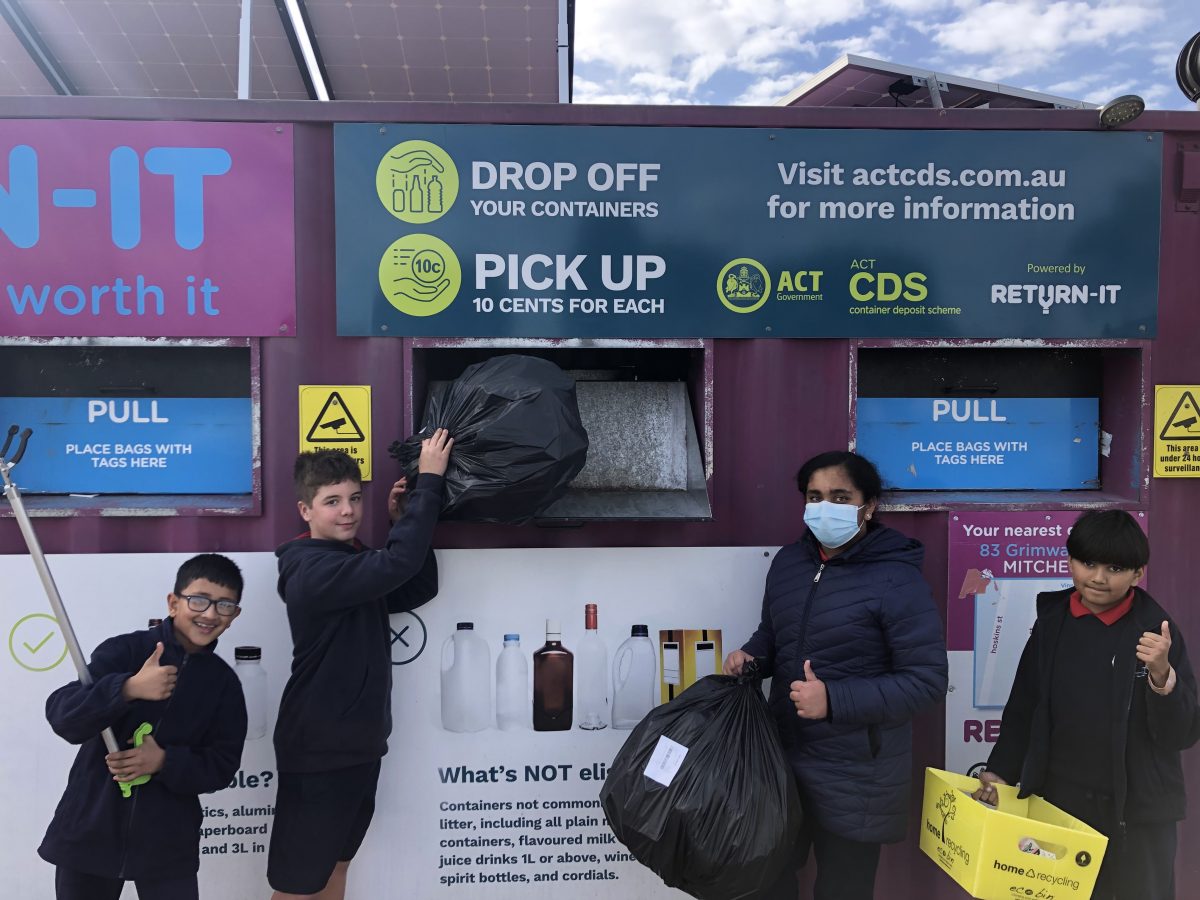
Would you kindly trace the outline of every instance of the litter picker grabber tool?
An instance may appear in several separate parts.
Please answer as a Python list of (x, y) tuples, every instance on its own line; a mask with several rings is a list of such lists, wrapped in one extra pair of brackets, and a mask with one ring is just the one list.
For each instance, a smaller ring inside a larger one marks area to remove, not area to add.
[[(11, 470), (18, 464), (25, 453), (32, 429), (28, 428), (21, 432), (17, 448), (11, 457), (6, 456), (14, 438), (20, 430), (18, 425), (11, 425), (0, 451), (0, 476), (3, 480), (5, 496), (10, 504), (67, 645), (68, 650), (77, 672), (79, 680), (85, 686), (92, 684), (93, 680), (60, 594), (48, 566), (17, 487), (11, 476)], [(111, 728), (105, 728), (100, 734), (109, 753), (119, 752), (120, 747)], [(135, 784), (145, 783), (151, 776), (142, 776), (129, 783), (119, 783), (122, 794), (129, 797)], [(138, 729), (141, 737), (150, 730), (147, 724)]]

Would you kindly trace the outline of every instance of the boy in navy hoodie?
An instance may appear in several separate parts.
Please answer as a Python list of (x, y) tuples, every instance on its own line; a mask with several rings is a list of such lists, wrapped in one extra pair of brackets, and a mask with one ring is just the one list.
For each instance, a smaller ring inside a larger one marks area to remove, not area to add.
[(361, 476), (357, 463), (342, 451), (320, 450), (299, 454), (293, 471), (299, 510), (310, 531), (278, 548), (279, 592), (285, 603), (294, 648), (291, 674), (283, 692), (274, 737), (279, 779), (267, 874), (275, 899), (315, 897), (342, 900), (347, 872), (373, 817), (378, 776), (391, 728), (391, 637), (388, 614), (412, 610), (437, 594), (437, 565), (430, 545), (442, 504), (443, 479), (453, 442), (442, 428), (422, 443), (416, 482), (411, 491), (403, 478), (392, 487), (387, 504), (393, 524), (384, 549), (369, 550), (356, 539), (362, 512)]
[[(94, 682), (86, 687), (77, 681), (56, 690), (47, 700), (46, 717), (57, 735), (80, 746), (67, 785), (38, 853), (55, 866), (57, 900), (118, 900), (126, 881), (134, 881), (140, 900), (196, 900), (202, 811), (197, 795), (227, 787), (238, 770), (248, 721), (240, 682), (231, 667), (213, 652), (218, 638), (239, 614), (243, 580), (237, 565), (222, 555), (202, 554), (183, 563), (167, 600), (169, 617), (150, 629), (110, 638), (97, 647), (88, 666)], [(143, 722), (153, 727), (137, 746), (107, 755), (100, 733), (112, 727), (118, 741), (131, 746)], [(123, 796), (122, 785), (131, 783), (131, 796)]]

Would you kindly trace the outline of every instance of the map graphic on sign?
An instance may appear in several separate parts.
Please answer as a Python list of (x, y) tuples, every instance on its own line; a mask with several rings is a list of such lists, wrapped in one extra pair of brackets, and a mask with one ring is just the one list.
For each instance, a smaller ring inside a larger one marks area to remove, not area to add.
[(1182, 394), (1159, 434), (1160, 440), (1200, 440), (1200, 408), (1191, 390), (1185, 390)]
[(359, 442), (365, 440), (364, 433), (338, 391), (332, 391), (308, 432), (306, 439), (310, 441), (331, 442)]

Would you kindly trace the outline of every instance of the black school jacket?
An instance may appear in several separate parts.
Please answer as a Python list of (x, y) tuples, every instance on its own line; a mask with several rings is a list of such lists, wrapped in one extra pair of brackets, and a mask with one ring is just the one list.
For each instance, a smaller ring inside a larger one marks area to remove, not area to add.
[[(202, 809), (197, 795), (228, 787), (239, 768), (248, 720), (241, 685), (233, 669), (213, 652), (216, 642), (196, 654), (187, 654), (177, 641), (169, 617), (160, 626), (108, 639), (95, 650), (88, 667), (95, 682), (87, 688), (76, 681), (53, 692), (46, 702), (46, 716), (53, 730), (66, 741), (81, 745), (69, 774), (68, 783), (38, 852), (45, 861), (97, 876), (130, 880), (175, 877), (198, 871)], [(99, 733), (110, 726), (123, 750), (141, 723), (152, 724), (154, 737), (166, 753), (163, 769), (125, 799), (105, 764), (106, 750)], [(160, 640), (165, 647), (159, 664), (180, 667), (173, 696), (163, 701), (125, 700), (120, 693), (127, 678), (139, 671)]]
[(419, 475), (403, 516), (393, 525), (384, 549), (370, 550), (357, 543), (314, 539), (306, 535), (281, 545), (276, 551), (279, 568), (278, 591), (285, 604), (294, 647), (291, 674), (283, 692), (274, 738), (278, 769), (285, 772), (325, 772), (376, 761), (385, 754), (392, 725), (390, 696), (392, 679), (390, 613), (413, 610), (437, 594), (437, 563), (430, 545), (441, 507), (443, 478), (427, 473)]
[[(1113, 796), (1122, 826), (1126, 822), (1170, 822), (1185, 818), (1186, 800), (1180, 753), (1200, 740), (1200, 708), (1197, 701), (1197, 684), (1181, 633), (1160, 605), (1145, 591), (1136, 587), (1133, 606), (1129, 613), (1134, 627), (1126, 630), (1126, 647), (1114, 656), (1115, 683), (1119, 689), (1112, 728)], [(1051, 682), (1054, 677), (1055, 651), (1068, 610), (1072, 588), (1038, 594), (1036, 623), (1021, 657), (1010, 696), (1003, 713), (1000, 736), (988, 760), (988, 768), (1012, 784), (1020, 782), (1020, 797), (1042, 793), (1046, 780), (1052, 712), (1049, 701)], [(1169, 621), (1172, 641), (1169, 657), (1178, 681), (1170, 694), (1162, 697), (1151, 690), (1143, 667), (1136, 658), (1136, 643), (1144, 631), (1160, 632), (1162, 621)]]

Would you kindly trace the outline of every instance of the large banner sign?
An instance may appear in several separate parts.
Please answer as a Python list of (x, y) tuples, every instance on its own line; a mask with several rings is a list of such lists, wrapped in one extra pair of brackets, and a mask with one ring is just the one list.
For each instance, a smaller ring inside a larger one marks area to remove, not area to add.
[[(393, 730), (383, 762), (374, 821), (350, 872), (348, 900), (385, 897), (574, 900), (684, 898), (632, 858), (607, 826), (598, 796), (611, 762), (644, 712), (721, 666), (722, 655), (744, 643), (758, 624), (763, 583), (773, 550), (761, 547), (437, 550), (441, 582), (438, 597), (422, 608), (390, 617)], [(0, 683), (10, 735), (4, 754), (5, 771), (24, 774), (0, 780), (0, 865), (6, 873), (6, 899), (42, 900), (53, 895), (54, 869), (36, 855), (78, 749), (53, 734), (43, 717), (46, 695), (75, 678), (58, 621), (54, 619), (29, 556), (0, 556), (0, 582), (4, 587)], [(246, 694), (250, 728), (239, 771), (226, 789), (202, 796), (200, 896), (225, 900), (255, 900), (269, 895), (265, 874), (278, 778), (271, 739), (292, 651), (273, 553), (233, 554), (246, 579), (241, 613), (215, 651), (233, 666), (235, 646), (256, 646), (259, 656), (235, 663)], [(110, 635), (144, 628), (149, 617), (163, 617), (176, 570), (190, 553), (51, 556), (50, 565), (86, 654)], [(96, 585), (119, 585), (119, 591), (98, 592)]]
[(338, 334), (346, 335), (561, 337), (906, 337), (1151, 338), (1156, 328), (1161, 136), (1141, 133), (963, 132), (714, 128), (348, 124), (335, 127)]
[[(999, 735), (1001, 715), (1009, 695), (1019, 659), (1036, 619), (1036, 594), (1072, 586), (1066, 540), (1079, 512), (959, 512), (950, 514), (947, 595), (947, 626), (951, 689), (946, 700), (946, 770), (975, 775), (983, 767)], [(1131, 513), (1145, 528), (1145, 512)]]
[(81, 120), (3, 120), (0, 131), (0, 334), (22, 336), (169, 336), (174, 337), (289, 336), (295, 332), (294, 191), (292, 126), (266, 123), (121, 122)]

